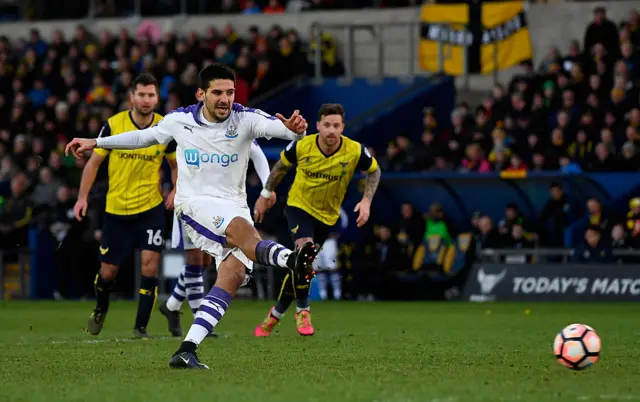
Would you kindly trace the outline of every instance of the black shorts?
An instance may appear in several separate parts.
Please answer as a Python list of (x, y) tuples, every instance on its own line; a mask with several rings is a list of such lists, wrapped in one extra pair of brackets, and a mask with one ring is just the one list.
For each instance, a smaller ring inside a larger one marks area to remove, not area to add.
[(117, 215), (105, 213), (103, 222), (101, 243), (99, 251), (101, 261), (109, 264), (122, 265), (136, 249), (160, 252), (163, 248), (165, 233), (165, 209), (162, 203), (147, 211), (133, 215)]
[(295, 207), (287, 206), (284, 212), (288, 223), (288, 227), (294, 243), (298, 239), (307, 237), (311, 237), (314, 241), (316, 243), (322, 246), (328, 237), (331, 226), (324, 224), (305, 211)]

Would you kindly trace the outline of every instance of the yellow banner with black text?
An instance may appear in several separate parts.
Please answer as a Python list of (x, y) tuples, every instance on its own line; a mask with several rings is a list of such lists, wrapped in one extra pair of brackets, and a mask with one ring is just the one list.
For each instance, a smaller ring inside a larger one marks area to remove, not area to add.
[[(483, 74), (508, 68), (533, 57), (526, 16), (522, 1), (506, 2), (491, 2), (479, 0), (471, 2), (423, 5), (421, 13), (421, 35), (419, 47), (419, 58), (422, 69), (433, 72), (443, 72), (448, 75), (459, 76), (466, 72), (470, 74)], [(439, 54), (440, 48), (442, 52), (442, 62)]]

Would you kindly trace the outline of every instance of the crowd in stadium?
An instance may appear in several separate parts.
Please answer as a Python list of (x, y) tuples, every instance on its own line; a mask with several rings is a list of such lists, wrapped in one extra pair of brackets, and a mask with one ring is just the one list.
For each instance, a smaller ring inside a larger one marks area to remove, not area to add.
[[(499, 85), (474, 108), (462, 102), (452, 113), (450, 122), (438, 122), (433, 108), (424, 109), (424, 130), (417, 144), (413, 144), (409, 135), (400, 135), (388, 144), (386, 155), (380, 159), (383, 171), (461, 172), (519, 174), (544, 171), (585, 172), (640, 172), (640, 74), (640, 60), (638, 50), (640, 43), (640, 15), (634, 9), (619, 26), (606, 18), (605, 8), (597, 7), (594, 12), (593, 20), (586, 29), (583, 41), (572, 41), (565, 56), (554, 46), (535, 70), (531, 62), (523, 63), (524, 73), (515, 76), (507, 87)], [(604, 212), (598, 200), (569, 200), (560, 183), (553, 183), (549, 200), (540, 217), (526, 217), (516, 204), (509, 204), (505, 210), (505, 216), (498, 222), (479, 211), (474, 214), (472, 226), (478, 249), (497, 248), (532, 248), (540, 246), (562, 248), (565, 244), (564, 231), (572, 222), (570, 210), (588, 213), (590, 223), (584, 234), (584, 244), (577, 242), (573, 260), (585, 262), (613, 261), (612, 249), (640, 248), (640, 199), (630, 199), (628, 210), (617, 214)], [(402, 249), (403, 239), (409, 238), (414, 247), (429, 236), (430, 227), (439, 227), (427, 224), (411, 205), (402, 205), (403, 221), (392, 233), (398, 234), (398, 249)], [(441, 205), (433, 205), (425, 216), (429, 221), (446, 219)], [(451, 223), (447, 221), (445, 237), (450, 239), (458, 233)], [(411, 248), (405, 248), (405, 259), (411, 259)], [(520, 257), (520, 262), (530, 262), (531, 258)], [(402, 266), (392, 261), (391, 266)]]
[[(239, 0), (222, 0), (218, 1), (200, 0), (140, 0), (140, 12), (141, 16), (165, 16), (178, 14), (184, 11), (189, 14), (231, 14), (235, 13), (252, 14), (274, 14), (286, 12), (294, 12), (335, 9), (404, 7), (419, 4), (417, 0)], [(22, 2), (11, 0), (0, 1), (0, 21), (5, 20), (79, 19), (91, 15), (102, 18), (131, 16), (135, 13), (135, 2), (130, 0), (95, 0), (93, 8), (90, 1), (66, 2), (58, 0), (37, 0), (26, 2)], [(185, 8), (181, 7), (184, 1)]]
[[(64, 144), (73, 137), (95, 136), (108, 116), (126, 107), (129, 82), (140, 72), (150, 72), (160, 81), (160, 114), (194, 102), (197, 70), (214, 60), (234, 66), (238, 74), (237, 101), (243, 103), (270, 91), (289, 78), (310, 72), (306, 45), (294, 31), (275, 26), (267, 33), (253, 28), (245, 35), (228, 25), (220, 32), (213, 27), (199, 35), (194, 32), (183, 38), (168, 32), (161, 43), (155, 44), (144, 38), (134, 38), (124, 29), (118, 33), (93, 33), (80, 24), (71, 39), (56, 31), (52, 38), (43, 38), (35, 28), (23, 42), (0, 37), (0, 193), (4, 194), (0, 224), (0, 247), (5, 248), (27, 244), (27, 227), (38, 225), (63, 244), (84, 244), (71, 250), (58, 250), (57, 258), (66, 259), (72, 251), (82, 254), (72, 261), (96, 261), (100, 217), (104, 207), (105, 182), (96, 182), (87, 219), (79, 223), (70, 216), (85, 161), (63, 155)], [(390, 143), (385, 156), (379, 158), (383, 171), (521, 172), (550, 170), (602, 172), (640, 171), (640, 135), (639, 72), (640, 18), (635, 10), (619, 27), (607, 19), (603, 9), (597, 9), (581, 43), (573, 41), (564, 57), (554, 47), (536, 70), (531, 63), (524, 63), (525, 73), (515, 77), (507, 88), (499, 85), (475, 109), (463, 102), (453, 111), (450, 122), (436, 121), (434, 109), (424, 110), (424, 131), (417, 145), (407, 136), (400, 136)], [(551, 223), (542, 230), (511, 205), (499, 225), (480, 212), (474, 215), (473, 228), (478, 248), (507, 247), (562, 246), (562, 232), (570, 222), (563, 215), (565, 198), (559, 185), (555, 185), (543, 219)], [(459, 234), (448, 222), (441, 206), (433, 205), (425, 219), (409, 204), (402, 205), (402, 220), (398, 227), (378, 227), (369, 245), (371, 266), (408, 267), (416, 248), (441, 221), (449, 238)], [(615, 247), (638, 247), (640, 214), (637, 203), (630, 206), (630, 222), (607, 220), (598, 212), (585, 236), (585, 247), (597, 249), (600, 245), (591, 241), (595, 234), (613, 238)], [(323, 38), (324, 75), (340, 75), (341, 69), (332, 40)], [(245, 12), (252, 2), (222, 1), (221, 5), (232, 5)], [(310, 4), (328, 6), (333, 2), (314, 1)], [(260, 10), (267, 12), (274, 1)], [(259, 181), (249, 178), (258, 189)]]
[(551, 48), (536, 70), (530, 62), (523, 65), (524, 73), (516, 76), (507, 87), (496, 85), (491, 94), (475, 107), (462, 103), (452, 112), (450, 124), (436, 121), (433, 110), (427, 108), (424, 113), (424, 131), (418, 144), (412, 145), (407, 137), (401, 136), (389, 144), (383, 168), (388, 171), (413, 171), (512, 172), (556, 170), (597, 172), (640, 171), (640, 129), (639, 76), (640, 17), (636, 11), (631, 12), (629, 20), (621, 23), (619, 28), (607, 18), (604, 9), (598, 8), (594, 13), (594, 20), (587, 28), (583, 41), (573, 40), (564, 56), (557, 47)]

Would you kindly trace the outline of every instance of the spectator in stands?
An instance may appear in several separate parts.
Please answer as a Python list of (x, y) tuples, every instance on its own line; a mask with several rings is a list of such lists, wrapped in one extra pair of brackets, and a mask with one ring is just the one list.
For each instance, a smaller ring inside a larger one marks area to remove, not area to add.
[(442, 149), (445, 153), (445, 157), (455, 163), (460, 161), (464, 155), (466, 145), (468, 144), (471, 138), (471, 134), (465, 124), (465, 114), (461, 108), (457, 108), (451, 112), (451, 128), (448, 130), (440, 134), (440, 141), (442, 145)]
[(473, 125), (473, 129), (472, 142), (479, 144), (483, 151), (487, 154), (490, 149), (491, 143), (491, 133), (494, 128), (494, 124), (490, 119), (488, 111), (483, 106), (479, 106), (476, 110), (475, 120)]
[(427, 240), (432, 236), (439, 236), (447, 245), (451, 244), (453, 236), (456, 234), (453, 224), (446, 216), (441, 204), (435, 203), (430, 206), (428, 214), (426, 218), (426, 228), (424, 236), (425, 240)]
[(474, 211), (471, 216), (471, 233), (477, 245), (478, 244), (480, 243), (480, 231), (479, 227), (480, 219), (483, 215), (480, 211)]
[(435, 112), (434, 108), (430, 107), (426, 107), (423, 111), (423, 122), (424, 132), (428, 131), (433, 132), (437, 129), (438, 125), (435, 114)]
[(480, 218), (478, 222), (479, 237), (477, 243), (480, 249), (497, 249), (502, 247), (503, 243), (500, 235), (494, 227), (493, 220), (489, 216), (485, 215)]
[(401, 204), (401, 217), (396, 230), (398, 239), (402, 242), (405, 237), (411, 247), (411, 251), (421, 244), (425, 234), (425, 221), (416, 210), (414, 205), (408, 201)]
[(572, 211), (571, 204), (562, 186), (559, 182), (552, 182), (550, 189), (550, 198), (545, 205), (540, 216), (540, 220), (542, 227), (542, 231), (548, 235), (542, 237), (544, 244), (550, 247), (560, 248), (564, 247), (564, 230), (568, 227), (572, 220)]
[(584, 169), (589, 167), (595, 158), (594, 153), (594, 147), (593, 143), (589, 138), (585, 129), (579, 129), (577, 132), (575, 141), (570, 144), (568, 150), (568, 156), (577, 163)]
[(358, 281), (363, 288), (358, 292), (361, 295), (379, 295), (381, 290), (381, 286), (385, 278), (391, 274), (405, 269), (409, 267), (409, 263), (402, 254), (400, 245), (388, 226), (382, 225), (378, 228), (377, 234), (366, 248), (367, 263), (365, 269), (361, 275), (363, 277)]
[(492, 132), (492, 147), (487, 160), (492, 163), (495, 171), (500, 171), (507, 167), (508, 159), (511, 155), (511, 151), (508, 145), (507, 133), (503, 127), (502, 122), (498, 122), (495, 129)]
[[(523, 225), (517, 221), (511, 227), (511, 232), (504, 236), (502, 245), (504, 248), (517, 249), (531, 249), (535, 247), (535, 244), (525, 232)], [(532, 261), (531, 255), (522, 254), (520, 255), (510, 255), (506, 257), (504, 262), (508, 264), (515, 263), (527, 263)]]
[(538, 70), (540, 73), (545, 74), (551, 73), (559, 67), (558, 64), (561, 58), (560, 50), (555, 46), (551, 46), (547, 51), (546, 55), (540, 63)]
[(526, 173), (528, 169), (527, 165), (523, 162), (523, 160), (519, 155), (514, 153), (513, 155), (512, 153), (510, 160), (510, 164), (503, 171), (514, 173)]
[(438, 156), (435, 158), (435, 162), (433, 166), (429, 171), (432, 172), (450, 172), (452, 171), (454, 167), (452, 163), (447, 160), (444, 156)]
[(602, 205), (599, 200), (595, 198), (591, 198), (586, 202), (587, 209), (587, 213), (589, 221), (589, 225), (594, 226), (599, 226), (602, 232), (609, 233), (611, 224), (609, 217), (604, 214), (602, 210)]
[(416, 161), (415, 170), (420, 171), (427, 171), (434, 166), (436, 157), (441, 153), (440, 148), (437, 143), (435, 134), (429, 129), (425, 129), (422, 135), (422, 141), (416, 146), (415, 153), (415, 157)]
[(285, 10), (278, 0), (269, 0), (268, 5), (262, 11), (266, 14), (274, 14), (283, 13)]
[(636, 145), (632, 142), (626, 141), (622, 147), (621, 151), (620, 170), (632, 172), (633, 171), (640, 171), (640, 154), (638, 153)]
[(39, 181), (33, 190), (30, 197), (31, 202), (37, 210), (43, 210), (48, 208), (55, 204), (58, 190), (62, 184), (59, 180), (54, 177), (51, 168), (47, 167), (43, 167), (39, 173)]
[(574, 262), (590, 263), (599, 264), (613, 262), (611, 244), (607, 244), (607, 242), (602, 235), (602, 227), (593, 224), (586, 229), (584, 237), (584, 243), (582, 248), (577, 248), (574, 257)]
[(412, 169), (412, 164), (415, 160), (415, 152), (409, 149), (409, 141), (407, 137), (403, 135), (401, 135), (388, 143), (386, 156), (381, 161), (382, 168), (391, 171), (408, 171)]
[(617, 171), (618, 165), (615, 159), (611, 154), (609, 148), (606, 143), (602, 142), (597, 144), (595, 148), (595, 162), (591, 164), (590, 170), (596, 172), (612, 172)]
[(323, 76), (328, 77), (341, 76), (344, 72), (344, 67), (338, 57), (338, 49), (332, 36), (326, 32), (322, 32), (320, 40), (320, 44), (318, 45), (318, 39), (314, 31), (313, 37), (312, 35), (310, 50), (313, 55), (317, 46), (320, 46), (320, 48), (322, 59), (322, 64), (321, 68)]
[(511, 232), (512, 226), (517, 223), (524, 224), (524, 215), (516, 203), (511, 202), (505, 207), (503, 220), (502, 218), (498, 224), (498, 229), (499, 233), (503, 236), (509, 236)]
[(246, 15), (255, 14), (259, 14), (263, 11), (255, 0), (245, 0), (244, 3), (244, 8), (242, 12), (242, 13)]
[(597, 43), (601, 43), (609, 55), (616, 57), (620, 47), (620, 41), (618, 29), (615, 24), (606, 18), (606, 8), (598, 6), (594, 9), (593, 16), (593, 20), (587, 27), (584, 38), (584, 48), (586, 52), (590, 52)]
[(611, 234), (612, 242), (612, 247), (615, 249), (624, 249), (629, 248), (628, 242), (627, 233), (623, 224), (617, 224), (613, 226)]
[(629, 211), (626, 216), (625, 226), (627, 233), (627, 238), (629, 246), (635, 249), (640, 249), (640, 197), (637, 197), (630, 200), (629, 205)]
[(29, 185), (27, 177), (24, 173), (17, 173), (12, 178), (10, 184), (10, 196), (1, 198), (0, 213), (0, 249), (7, 250), (13, 250), (19, 247), (28, 247), (28, 225), (31, 220), (33, 212), (33, 208), (26, 194)]
[(491, 171), (491, 166), (489, 162), (484, 158), (483, 152), (479, 144), (475, 143), (470, 143), (472, 144), (467, 145), (465, 152), (466, 156), (462, 161), (461, 168), (458, 170), (461, 172), (465, 172), (488, 173)]

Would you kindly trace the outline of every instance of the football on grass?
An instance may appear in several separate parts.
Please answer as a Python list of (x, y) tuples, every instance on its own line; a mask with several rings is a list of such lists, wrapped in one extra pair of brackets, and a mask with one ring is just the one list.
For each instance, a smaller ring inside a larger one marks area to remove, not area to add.
[(560, 333), (556, 335), (553, 348), (555, 355), (559, 363), (572, 370), (582, 370), (592, 365), (598, 361), (601, 349), (601, 340), (593, 328), (587, 325), (581, 324), (571, 324), (563, 329)]

